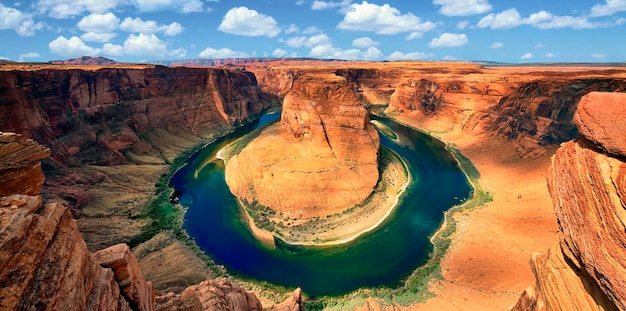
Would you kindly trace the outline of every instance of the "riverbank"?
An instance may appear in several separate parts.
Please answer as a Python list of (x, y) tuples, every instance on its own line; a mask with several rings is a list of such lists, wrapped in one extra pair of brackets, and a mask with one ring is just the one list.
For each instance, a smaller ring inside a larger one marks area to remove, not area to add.
[[(406, 113), (390, 113), (386, 116), (415, 129), (429, 129), (428, 134), (459, 150), (475, 167), (480, 174), (480, 179), (472, 181), (478, 191), (487, 197), (470, 199), (465, 205), (452, 208), (446, 215), (444, 223), (433, 239), (434, 244), (441, 243), (446, 251), (435, 250), (428, 265), (419, 268), (407, 281), (405, 287), (410, 287), (423, 282), (422, 287), (433, 295), (425, 295), (422, 291), (414, 292), (406, 291), (392, 297), (384, 291), (354, 298), (347, 297), (343, 303), (349, 304), (354, 299), (366, 300), (355, 310), (505, 310), (514, 304), (520, 294), (534, 278), (528, 262), (531, 253), (544, 251), (558, 240), (558, 230), (549, 194), (545, 185), (546, 172), (553, 150), (549, 149), (544, 155), (534, 158), (520, 158), (515, 151), (515, 146), (501, 138), (488, 136), (477, 129), (470, 136), (463, 127), (463, 119), (456, 122), (434, 118), (426, 118)], [(395, 304), (392, 308), (388, 303), (390, 298)]]
[(283, 217), (280, 213), (273, 214), (263, 207), (246, 205), (239, 201), (246, 221), (255, 237), (265, 245), (271, 245), (270, 241), (271, 237), (277, 238), (290, 245), (313, 246), (328, 246), (348, 243), (380, 226), (393, 212), (398, 205), (412, 178), (408, 172), (407, 165), (399, 156), (389, 149), (382, 147), (380, 158), (380, 177), (377, 187), (365, 202), (344, 212), (324, 217), (318, 217), (311, 219), (291, 219)]

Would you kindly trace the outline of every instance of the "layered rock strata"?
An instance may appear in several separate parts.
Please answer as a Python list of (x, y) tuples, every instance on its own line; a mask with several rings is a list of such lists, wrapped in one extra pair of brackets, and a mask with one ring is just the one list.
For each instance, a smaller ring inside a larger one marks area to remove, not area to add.
[(369, 122), (367, 112), (361, 105), (345, 78), (333, 75), (308, 74), (295, 81), (293, 87), (284, 100), (280, 124), (271, 126), (252, 141), (238, 154), (229, 159), (226, 166), (226, 181), (231, 191), (243, 201), (264, 206), (297, 218), (310, 218), (338, 213), (364, 201), (372, 192), (378, 181), (378, 160), (379, 138), (375, 129)]
[[(230, 310), (243, 311), (264, 309), (254, 293), (249, 292), (225, 279), (217, 281), (208, 280), (188, 288), (178, 295), (172, 293), (162, 294), (155, 291), (151, 282), (145, 279), (135, 257), (126, 244), (119, 244), (90, 254), (69, 209), (57, 203), (43, 204), (41, 196), (24, 194), (42, 190), (40, 160), (50, 154), (47, 149), (20, 135), (0, 132), (0, 180), (12, 180), (17, 176), (23, 177), (21, 189), (10, 183), (0, 183), (0, 266), (0, 310), (123, 310)], [(298, 288), (277, 310), (301, 310), (301, 292)]]
[(623, 152), (626, 143), (624, 136), (626, 109), (626, 93), (594, 93), (587, 94), (580, 102), (573, 119), (582, 136), (561, 146), (553, 158), (548, 178), (548, 183), (561, 233), (560, 242), (545, 255), (534, 254), (531, 262), (537, 280), (525, 293), (513, 310), (626, 310), (626, 234), (626, 212), (626, 159)]

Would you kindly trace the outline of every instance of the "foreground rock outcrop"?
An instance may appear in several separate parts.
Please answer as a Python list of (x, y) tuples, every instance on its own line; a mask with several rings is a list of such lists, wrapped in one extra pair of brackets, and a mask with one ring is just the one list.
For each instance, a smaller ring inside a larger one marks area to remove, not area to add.
[(553, 158), (548, 178), (548, 183), (561, 233), (559, 244), (554, 246), (546, 255), (534, 254), (531, 263), (537, 280), (522, 296), (513, 310), (626, 310), (626, 213), (626, 159), (623, 152), (625, 143), (624, 136), (626, 125), (626, 93), (594, 93), (582, 97), (573, 120), (581, 134), (580, 138), (563, 144)]
[[(145, 279), (135, 257), (127, 245), (119, 244), (94, 253), (90, 253), (68, 208), (56, 203), (44, 204), (40, 195), (29, 195), (42, 188), (40, 161), (49, 155), (49, 151), (31, 140), (17, 134), (0, 132), (0, 180), (13, 181), (16, 176), (24, 178), (17, 183), (0, 183), (0, 266), (0, 309), (5, 310), (219, 310), (263, 310), (261, 303), (254, 293), (249, 292), (225, 279), (217, 281), (208, 280), (188, 288), (179, 295), (173, 293), (161, 294), (156, 292), (151, 282)], [(297, 289), (292, 296), (280, 305), (279, 310), (301, 310), (301, 292)]]
[(292, 217), (305, 218), (324, 216), (340, 212), (364, 201), (372, 192), (377, 184), (379, 175), (378, 166), (379, 137), (375, 129), (369, 122), (367, 112), (361, 105), (345, 78), (334, 75), (317, 74), (311, 73), (296, 80), (293, 87), (284, 100), (281, 122), (266, 129), (239, 153), (228, 160), (226, 168), (226, 180), (232, 192), (243, 201), (269, 207)]

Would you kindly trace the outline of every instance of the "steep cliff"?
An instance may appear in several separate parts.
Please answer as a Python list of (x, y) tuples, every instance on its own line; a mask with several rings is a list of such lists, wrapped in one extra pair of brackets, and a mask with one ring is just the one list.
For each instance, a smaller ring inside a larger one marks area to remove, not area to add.
[(226, 180), (232, 192), (239, 198), (249, 203), (254, 202), (298, 218), (310, 218), (338, 213), (364, 201), (372, 192), (378, 181), (378, 160), (379, 138), (364, 109), (343, 77), (332, 75), (310, 73), (295, 80), (293, 87), (284, 100), (280, 123), (267, 129), (236, 155), (227, 161)]
[(163, 151), (168, 142), (159, 139), (159, 133), (164, 132), (184, 137), (213, 135), (256, 116), (270, 104), (270, 96), (260, 91), (254, 76), (248, 72), (234, 70), (203, 68), (172, 68), (158, 66), (140, 69), (126, 68), (102, 68), (97, 70), (77, 69), (50, 69), (15, 71), (0, 71), (0, 130), (20, 133), (41, 143), (51, 149), (53, 158), (59, 162), (69, 164), (89, 164), (112, 165), (132, 162), (137, 159), (134, 155), (170, 160), (173, 156)]
[(532, 265), (537, 281), (525, 293), (513, 310), (626, 310), (626, 234), (626, 215), (624, 211), (626, 204), (626, 163), (623, 151), (625, 146), (624, 135), (626, 128), (626, 93), (599, 93), (593, 92), (582, 98), (574, 115), (575, 124), (582, 136), (561, 146), (552, 160), (548, 178), (548, 183), (561, 233), (560, 243), (552, 248), (547, 255), (533, 255)]
[[(263, 310), (261, 303), (254, 293), (249, 292), (225, 279), (219, 280), (208, 280), (188, 288), (178, 295), (172, 293), (162, 294), (155, 291), (151, 282), (145, 279), (137, 260), (126, 244), (119, 244), (90, 254), (69, 209), (57, 203), (44, 204), (41, 197), (31, 192), (39, 192), (42, 188), (40, 161), (49, 155), (48, 150), (29, 139), (17, 134), (0, 132), (0, 180), (13, 180), (17, 177), (22, 177), (19, 188), (9, 182), (0, 184), (0, 266), (0, 309), (5, 310), (185, 310)], [(301, 310), (301, 290), (296, 290), (293, 295), (274, 310)]]

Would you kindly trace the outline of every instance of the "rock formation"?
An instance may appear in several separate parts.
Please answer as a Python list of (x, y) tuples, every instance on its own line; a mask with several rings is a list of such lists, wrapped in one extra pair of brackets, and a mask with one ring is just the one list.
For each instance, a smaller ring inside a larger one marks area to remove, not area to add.
[[(69, 209), (57, 203), (42, 204), (42, 197), (32, 193), (42, 190), (40, 160), (49, 155), (49, 151), (31, 140), (17, 134), (0, 132), (0, 180), (13, 180), (17, 177), (22, 177), (21, 188), (10, 182), (0, 184), (0, 266), (0, 309), (5, 310), (178, 310), (263, 310), (262, 305), (254, 293), (249, 292), (225, 279), (218, 281), (208, 280), (188, 288), (179, 295), (172, 293), (163, 295), (156, 293), (151, 282), (145, 280), (137, 261), (127, 245), (119, 244), (90, 254)], [(301, 310), (301, 293), (299, 289), (276, 310)]]
[(626, 94), (592, 92), (581, 99), (573, 120), (581, 134), (580, 138), (563, 144), (553, 158), (548, 177), (548, 184), (561, 232), (559, 244), (550, 249), (547, 255), (534, 254), (531, 261), (536, 281), (522, 296), (513, 310), (626, 310), (626, 231), (626, 215), (624, 211), (626, 204), (626, 159), (623, 152), (626, 142), (624, 138), (626, 107)]
[(284, 100), (280, 124), (271, 126), (246, 146), (241, 152), (227, 161), (226, 180), (232, 192), (239, 198), (249, 203), (253, 202), (301, 218), (323, 216), (340, 212), (364, 201), (372, 192), (378, 181), (378, 160), (379, 136), (370, 122), (366, 111), (360, 104), (345, 78), (334, 75), (321, 75), (310, 73), (294, 81), (293, 87)]

